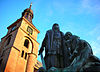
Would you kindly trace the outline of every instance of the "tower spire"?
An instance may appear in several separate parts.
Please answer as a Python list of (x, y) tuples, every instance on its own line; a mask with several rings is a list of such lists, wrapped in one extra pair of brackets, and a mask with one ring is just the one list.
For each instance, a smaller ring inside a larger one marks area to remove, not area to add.
[(33, 16), (33, 12), (31, 8), (32, 6), (32, 1), (29, 7), (30, 8), (25, 9), (23, 13), (22, 14), (22, 18), (24, 16), (26, 19), (32, 23)]
[(32, 3), (32, 1), (29, 8), (31, 9)]

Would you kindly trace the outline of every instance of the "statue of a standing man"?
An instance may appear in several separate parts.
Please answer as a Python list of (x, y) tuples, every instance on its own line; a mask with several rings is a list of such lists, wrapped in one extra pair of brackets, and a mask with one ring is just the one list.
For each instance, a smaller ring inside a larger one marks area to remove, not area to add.
[(63, 38), (64, 34), (60, 31), (59, 26), (59, 25), (55, 23), (52, 28), (52, 29), (47, 31), (44, 39), (42, 43), (42, 45), (39, 52), (40, 55), (43, 51), (45, 47), (45, 54), (44, 61), (45, 59), (46, 68), (49, 69), (51, 67), (62, 68), (63, 66), (63, 44), (62, 46), (63, 42)]

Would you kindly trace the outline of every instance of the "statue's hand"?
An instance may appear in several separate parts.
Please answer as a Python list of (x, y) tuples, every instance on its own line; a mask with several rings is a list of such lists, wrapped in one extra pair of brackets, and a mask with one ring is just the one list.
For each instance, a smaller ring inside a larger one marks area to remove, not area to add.
[(40, 48), (38, 56), (39, 55), (43, 52), (43, 50), (45, 49), (41, 48)]
[(73, 53), (73, 57), (74, 55), (76, 57), (78, 53), (79, 52), (75, 50)]
[(42, 52), (40, 50), (38, 55), (40, 55)]
[(37, 54), (40, 55), (40, 54), (41, 53)]
[(73, 55), (72, 53), (69, 59), (72, 60), (77, 56), (78, 52), (75, 50), (73, 53)]

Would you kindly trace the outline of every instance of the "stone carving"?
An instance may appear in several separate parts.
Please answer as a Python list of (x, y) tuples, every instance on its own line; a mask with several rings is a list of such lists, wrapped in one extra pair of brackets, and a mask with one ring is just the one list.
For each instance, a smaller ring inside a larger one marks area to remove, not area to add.
[[(90, 45), (87, 41), (80, 39), (81, 38), (77, 36), (72, 34), (71, 32), (66, 32), (66, 33), (64, 36), (63, 33), (59, 30), (59, 26), (58, 24), (54, 24), (52, 28), (52, 30), (47, 31), (46, 35), (43, 41), (41, 48), (39, 52), (40, 55), (44, 49), (45, 47), (45, 55), (44, 59), (46, 64), (47, 70), (46, 70), (42, 72), (73, 72), (71, 71), (76, 72), (82, 72), (95, 71), (96, 69), (96, 72), (100, 72), (100, 61), (97, 57), (93, 55), (92, 49)], [(41, 72), (41, 70), (38, 71)], [(43, 70), (43, 68), (41, 69)]]

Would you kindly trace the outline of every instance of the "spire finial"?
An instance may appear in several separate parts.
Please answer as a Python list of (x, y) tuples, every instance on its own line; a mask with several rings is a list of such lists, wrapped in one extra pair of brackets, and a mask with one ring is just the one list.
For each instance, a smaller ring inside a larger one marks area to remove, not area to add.
[(29, 8), (31, 9), (32, 3), (32, 1)]

